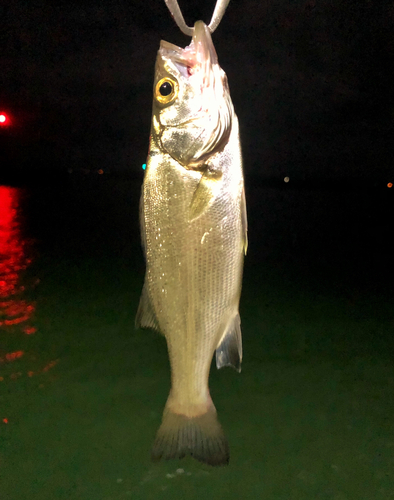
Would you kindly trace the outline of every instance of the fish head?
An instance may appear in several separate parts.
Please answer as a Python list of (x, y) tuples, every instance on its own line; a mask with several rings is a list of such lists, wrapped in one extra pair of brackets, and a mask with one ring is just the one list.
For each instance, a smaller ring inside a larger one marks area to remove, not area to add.
[(194, 27), (194, 32), (191, 44), (184, 49), (161, 40), (156, 63), (154, 88), (152, 133), (158, 140), (162, 150), (168, 153), (186, 168), (196, 168), (209, 156), (223, 148), (229, 138), (234, 111), (228, 87), (226, 73), (219, 67), (217, 56), (208, 27), (201, 21), (197, 21)]

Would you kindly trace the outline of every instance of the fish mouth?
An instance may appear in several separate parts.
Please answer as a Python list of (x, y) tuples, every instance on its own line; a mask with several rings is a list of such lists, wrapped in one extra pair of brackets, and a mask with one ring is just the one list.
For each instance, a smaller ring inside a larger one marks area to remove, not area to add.
[(194, 27), (194, 31), (191, 44), (194, 48), (197, 60), (197, 62), (211, 65), (218, 64), (218, 61), (216, 51), (214, 47), (209, 29), (203, 21), (197, 21)]
[(170, 58), (182, 75), (186, 77), (198, 71), (206, 75), (210, 73), (213, 65), (218, 64), (218, 58), (212, 40), (210, 32), (208, 28), (203, 21), (197, 21), (194, 26), (194, 31), (192, 40), (189, 46), (182, 48), (166, 41), (161, 40), (159, 53), (165, 58)]

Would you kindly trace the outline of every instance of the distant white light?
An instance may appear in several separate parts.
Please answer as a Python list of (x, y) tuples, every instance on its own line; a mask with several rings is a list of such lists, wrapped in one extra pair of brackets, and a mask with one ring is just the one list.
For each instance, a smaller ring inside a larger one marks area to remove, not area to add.
[(284, 179), (284, 182), (287, 183), (288, 183), (290, 179), (289, 178), (287, 175)]
[(0, 116), (0, 122), (1, 124), (5, 124), (7, 121), (7, 116), (3, 113), (1, 113)]

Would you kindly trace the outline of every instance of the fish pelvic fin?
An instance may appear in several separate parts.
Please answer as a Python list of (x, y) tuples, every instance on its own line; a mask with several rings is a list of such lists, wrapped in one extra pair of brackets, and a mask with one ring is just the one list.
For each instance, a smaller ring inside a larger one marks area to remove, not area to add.
[(153, 461), (158, 461), (161, 459), (178, 459), (190, 455), (197, 460), (212, 466), (220, 466), (229, 464), (229, 446), (225, 435), (217, 418), (216, 409), (212, 403), (207, 413), (194, 417), (189, 417), (185, 415), (172, 412), (167, 408), (164, 410), (162, 423), (157, 433), (152, 450), (151, 455)]
[(241, 371), (242, 353), (242, 339), (239, 314), (237, 313), (231, 322), (228, 328), (221, 339), (216, 350), (216, 362), (217, 370), (225, 366), (231, 366), (239, 372)]
[(135, 321), (135, 328), (150, 328), (155, 330), (160, 333), (161, 333), (157, 319), (152, 305), (148, 294), (146, 284), (144, 284), (136, 316)]

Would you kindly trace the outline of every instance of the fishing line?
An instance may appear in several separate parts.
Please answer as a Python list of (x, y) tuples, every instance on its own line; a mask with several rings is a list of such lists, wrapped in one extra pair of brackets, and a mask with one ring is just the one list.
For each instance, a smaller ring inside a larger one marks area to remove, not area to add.
[[(164, 0), (171, 14), (177, 25), (184, 34), (188, 36), (193, 36), (194, 27), (188, 27), (186, 24), (182, 14), (177, 0)], [(210, 24), (208, 26), (210, 33), (214, 32), (218, 26), (221, 20), (228, 5), (230, 0), (217, 0), (216, 4), (211, 20)]]

